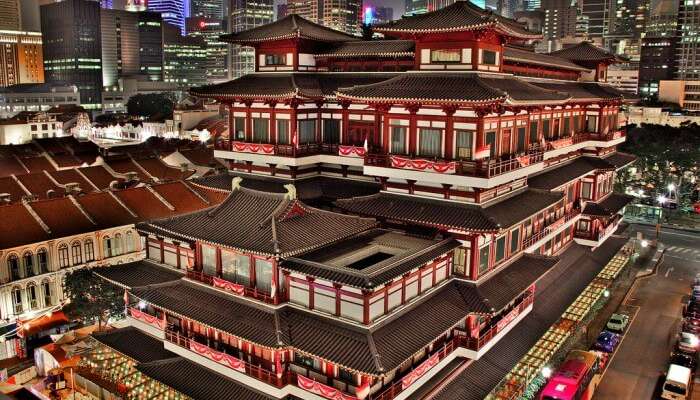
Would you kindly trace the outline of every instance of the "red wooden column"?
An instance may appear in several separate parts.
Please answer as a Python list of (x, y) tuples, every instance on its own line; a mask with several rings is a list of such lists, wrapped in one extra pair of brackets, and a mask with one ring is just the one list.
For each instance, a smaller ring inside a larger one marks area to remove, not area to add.
[(308, 288), (309, 288), (308, 293), (309, 291), (309, 309), (312, 310), (314, 309), (314, 305), (315, 289), (314, 284), (315, 278), (310, 276), (307, 276)]
[(486, 111), (482, 110), (477, 110), (476, 114), (477, 114), (477, 120), (476, 143), (476, 149), (472, 152), (472, 156), (477, 149), (485, 145), (484, 128), (484, 116), (486, 115)]
[(390, 122), (389, 111), (391, 108), (390, 104), (382, 109), (382, 117), (383, 119), (381, 135), (382, 141), (382, 150), (384, 154), (389, 154), (391, 149), (390, 142), (391, 131)]
[(269, 143), (275, 144), (278, 142), (277, 137), (277, 133), (276, 110), (275, 108), (277, 103), (274, 101), (269, 101), (270, 113), (270, 117), (269, 122), (270, 120), (269, 137)]
[(476, 281), (478, 279), (479, 259), (479, 255), (478, 236), (474, 236), (471, 240), (471, 266), (470, 275), (471, 279)]
[(245, 133), (245, 137), (247, 142), (252, 142), (253, 136), (253, 129), (252, 114), (251, 109), (252, 103), (251, 101), (247, 101), (245, 102), (246, 110)]
[(160, 262), (164, 264), (164, 239), (159, 239), (160, 251)]
[(177, 256), (176, 263), (177, 269), (181, 269), (182, 268), (181, 264), (181, 260), (180, 243), (174, 243), (176, 247), (176, 258)]
[(369, 299), (371, 292), (366, 290), (362, 290), (363, 302), (363, 323), (365, 324), (369, 324), (370, 322), (369, 309)]
[(603, 134), (603, 123), (604, 125), (603, 118), (604, 108), (603, 104), (599, 104), (598, 119), (598, 125), (597, 130), (599, 134)]
[(409, 154), (415, 155), (417, 150), (417, 113), (419, 106), (414, 105), (410, 105), (405, 107), (410, 112), (409, 121)]
[(233, 151), (233, 141), (236, 139), (235, 134), (234, 114), (233, 107), (233, 103), (230, 102), (225, 104), (228, 108), (229, 119), (228, 123), (229, 127), (229, 149), (227, 149)]
[(222, 257), (221, 248), (217, 246), (215, 254), (216, 258), (216, 273), (218, 277), (222, 277)]
[(317, 126), (315, 138), (316, 138), (315, 142), (318, 144), (322, 143), (322, 112), (321, 114), (323, 102), (318, 100), (315, 104), (317, 108)]
[(347, 143), (349, 132), (349, 112), (348, 110), (350, 106), (350, 102), (346, 101), (341, 101), (342, 112), (341, 131), (340, 144), (349, 144)]
[(341, 291), (342, 285), (334, 282), (333, 286), (335, 290), (335, 314), (336, 316), (340, 316), (341, 312)]
[(289, 301), (290, 296), (290, 292), (291, 278), (290, 273), (289, 271), (283, 270), (282, 272), (284, 276), (284, 281), (285, 291), (284, 289), (285, 296), (285, 300)]
[(256, 286), (256, 275), (255, 262), (255, 258), (251, 256), (249, 256), (249, 273), (250, 281), (249, 283), (251, 288), (255, 288)]
[[(297, 117), (297, 111), (298, 103), (294, 98), (290, 103), (291, 112), (290, 113), (290, 125), (289, 129), (290, 135), (290, 142), (289, 142), (292, 146), (292, 151), (294, 158), (296, 155), (296, 151), (298, 144), (298, 140), (299, 140), (298, 136)], [(294, 143), (296, 139), (296, 145)]]
[(446, 116), (445, 139), (445, 147), (444, 158), (449, 160), (454, 158), (453, 152), (454, 144), (454, 114), (458, 108), (455, 106), (451, 106), (449, 107), (444, 107), (443, 110)]
[[(144, 236), (145, 238), (145, 245), (146, 259), (150, 258), (149, 239), (149, 237), (148, 236)], [(99, 243), (99, 240), (98, 243), (99, 247), (102, 247), (102, 243)], [(94, 254), (94, 249), (93, 252)]]
[(279, 294), (280, 290), (279, 285), (279, 265), (277, 259), (271, 260), (272, 264), (272, 274), (273, 286), (275, 289), (274, 293), (271, 293), (273, 300), (274, 305), (279, 303)]

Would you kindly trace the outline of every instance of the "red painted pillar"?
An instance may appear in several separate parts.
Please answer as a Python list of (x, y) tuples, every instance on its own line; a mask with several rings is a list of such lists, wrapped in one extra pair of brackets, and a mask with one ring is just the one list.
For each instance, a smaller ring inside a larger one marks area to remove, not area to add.
[(222, 257), (221, 248), (217, 246), (215, 255), (216, 257), (216, 271), (217, 277), (221, 277), (222, 275)]
[(479, 263), (479, 253), (478, 240), (479, 236), (474, 236), (471, 240), (471, 268), (470, 275), (471, 279), (476, 281), (478, 279)]
[(160, 250), (160, 262), (163, 263), (164, 263), (164, 240), (162, 239), (159, 240)]
[(277, 260), (273, 260), (271, 261), (272, 265), (272, 274), (273, 286), (276, 290), (270, 295), (273, 299), (274, 304), (278, 304), (279, 302), (279, 297), (278, 293), (280, 290), (279, 286), (278, 288), (279, 282), (279, 267), (278, 262)]
[(235, 132), (234, 115), (233, 107), (233, 103), (227, 103), (229, 118), (229, 150), (233, 150), (233, 141), (236, 140)]
[(315, 278), (308, 276), (307, 277), (307, 278), (309, 290), (308, 289), (309, 295), (309, 309), (312, 310), (314, 309), (314, 305), (315, 289), (314, 284)]
[(177, 243), (176, 246), (176, 258), (177, 256), (176, 263), (177, 269), (181, 269), (182, 268), (181, 264), (181, 260), (180, 249), (179, 243)]
[(335, 291), (335, 314), (336, 316), (340, 316), (341, 312), (341, 291), (342, 285), (337, 283), (333, 284)]
[(456, 107), (448, 107), (443, 109), (446, 115), (445, 139), (445, 143), (444, 158), (449, 160), (453, 158), (454, 136), (454, 118), (453, 116), (456, 111)]
[(348, 109), (350, 105), (350, 103), (346, 101), (341, 102), (342, 112), (341, 131), (340, 144), (348, 145), (349, 129), (349, 113)]
[(414, 106), (407, 107), (410, 114), (409, 119), (409, 154), (415, 155), (417, 151), (417, 142), (418, 138), (417, 127), (417, 117), (416, 112), (417, 114), (418, 107)]
[(278, 142), (277, 137), (277, 130), (276, 111), (275, 106), (276, 108), (276, 102), (269, 102), (270, 110), (270, 117), (269, 122), (270, 120), (269, 135), (269, 143), (275, 144)]
[(362, 290), (363, 302), (363, 323), (365, 324), (369, 324), (370, 322), (369, 309), (369, 297), (371, 292), (370, 291)]
[(256, 285), (256, 275), (255, 262), (255, 258), (251, 256), (249, 256), (249, 267), (250, 287), (255, 289)]

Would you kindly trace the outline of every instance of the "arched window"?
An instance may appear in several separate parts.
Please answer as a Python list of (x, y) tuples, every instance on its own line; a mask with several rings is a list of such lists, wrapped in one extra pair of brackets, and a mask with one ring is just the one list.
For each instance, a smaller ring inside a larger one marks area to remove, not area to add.
[(112, 243), (109, 237), (104, 237), (103, 240), (103, 253), (105, 258), (112, 257)]
[(12, 300), (15, 314), (20, 314), (23, 312), (22, 299), (22, 289), (19, 287), (15, 287), (12, 291)]
[(42, 247), (37, 253), (37, 262), (40, 274), (49, 273), (48, 253), (46, 249)]
[(134, 243), (133, 236), (131, 231), (126, 232), (125, 241), (125, 249), (127, 253), (130, 253), (134, 251)]
[(85, 250), (85, 261), (87, 262), (94, 261), (95, 257), (94, 256), (94, 245), (92, 239), (88, 239), (84, 242)]
[(82, 252), (81, 243), (76, 241), (71, 246), (72, 257), (73, 265), (77, 265), (82, 264)]
[(38, 299), (37, 287), (34, 283), (30, 283), (27, 287), (27, 295), (28, 299), (29, 307), (32, 310), (37, 309), (39, 308)]
[(24, 253), (22, 258), (24, 270), (25, 272), (25, 276), (33, 276), (37, 274), (37, 273), (34, 268), (35, 267), (34, 258), (34, 254), (29, 251), (28, 251)]
[(118, 233), (115, 235), (114, 242), (114, 255), (122, 255), (123, 245), (122, 235)]
[(53, 305), (51, 289), (51, 286), (49, 281), (44, 281), (41, 286), (42, 286), (42, 292), (44, 299), (44, 307), (48, 307)]
[(61, 244), (58, 249), (59, 267), (61, 268), (65, 268), (69, 266), (70, 264), (69, 257), (69, 253), (68, 246), (65, 244)]
[(18, 280), (23, 278), (23, 277), (20, 271), (20, 265), (19, 258), (15, 255), (13, 254), (8, 257), (8, 261), (7, 262), (11, 280)]

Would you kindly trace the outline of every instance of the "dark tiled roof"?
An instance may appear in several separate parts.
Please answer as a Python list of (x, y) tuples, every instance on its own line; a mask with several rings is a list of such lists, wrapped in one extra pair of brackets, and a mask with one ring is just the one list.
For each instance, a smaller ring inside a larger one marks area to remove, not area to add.
[(396, 75), (391, 73), (258, 73), (246, 75), (234, 80), (218, 84), (192, 88), (190, 94), (200, 97), (223, 98), (249, 98), (282, 99), (298, 98), (321, 99), (325, 96), (333, 96), (336, 90), (341, 87), (374, 83), (386, 80)]
[(28, 204), (30, 207), (49, 228), (51, 236), (55, 238), (61, 237), (65, 237), (87, 232), (91, 232), (97, 230), (98, 226), (85, 215), (73, 202), (71, 198), (67, 197), (64, 197), (32, 202)]
[(295, 14), (290, 14), (282, 19), (244, 31), (220, 36), (220, 41), (236, 44), (252, 44), (267, 41), (298, 38), (324, 42), (337, 42), (357, 40), (357, 38), (347, 34), (315, 23)]
[[(378, 229), (348, 240), (328, 246), (298, 257), (284, 260), (283, 268), (361, 288), (374, 288), (386, 283), (403, 274), (449, 252), (460, 245), (458, 241), (450, 239), (446, 239), (442, 241), (433, 241), (423, 240), (416, 246), (409, 244), (412, 238), (407, 236)], [(399, 250), (402, 240), (404, 245), (403, 252), (382, 262), (367, 267), (361, 270), (332, 265), (328, 262), (334, 258), (343, 256), (375, 244), (383, 244)], [(386, 241), (395, 241), (394, 246)]]
[(296, 200), (289, 200), (285, 194), (268, 193), (241, 188), (232, 192), (224, 202), (215, 208), (176, 217), (154, 221), (146, 224), (139, 224), (139, 229), (167, 236), (193, 240), (202, 240), (240, 250), (263, 254), (288, 256), (311, 250), (334, 242), (366, 230), (377, 224), (374, 220), (350, 216), (312, 208)]
[(509, 265), (495, 275), (489, 278), (484, 282), (476, 286), (476, 290), (484, 300), (495, 312), (499, 311), (533, 284), (558, 263), (559, 258), (529, 254), (523, 254), (520, 258)]
[(59, 183), (64, 185), (72, 183), (77, 183), (79, 188), (84, 192), (90, 192), (96, 189), (95, 187), (81, 175), (80, 175), (76, 169), (72, 168), (56, 171), (51, 171), (50, 173), (51, 177), (55, 179)]
[(110, 331), (93, 333), (92, 337), (101, 343), (134, 360), (139, 363), (144, 363), (176, 357), (176, 355), (165, 349), (162, 340), (150, 336), (133, 327), (124, 327), (126, 328), (117, 329)]
[(558, 202), (563, 198), (563, 193), (559, 192), (552, 192), (534, 189), (530, 189), (498, 202), (483, 209), (484, 213), (503, 228), (507, 228), (512, 226)]
[(104, 192), (98, 192), (75, 196), (76, 200), (80, 205), (100, 227), (106, 228), (125, 225), (137, 222), (138, 218), (134, 216), (116, 200), (110, 192), (106, 191)]
[(614, 165), (616, 169), (620, 169), (628, 166), (637, 160), (637, 157), (631, 154), (624, 153), (618, 152), (614, 152), (609, 156), (603, 157), (606, 161)]
[(325, 53), (316, 55), (316, 57), (330, 57), (334, 58), (357, 57), (410, 57), (414, 55), (415, 43), (413, 40), (376, 40), (366, 41), (356, 41), (344, 42)]
[(514, 102), (563, 102), (570, 98), (568, 94), (536, 86), (517, 78), (510, 76), (484, 75), (473, 73), (463, 73), (441, 72), (425, 73), (405, 72), (391, 79), (376, 83), (345, 88), (338, 90), (338, 97), (356, 100), (393, 101), (443, 104), (444, 103), (489, 103), (505, 101)]
[(554, 82), (536, 79), (532, 79), (531, 83), (539, 87), (551, 90), (568, 93), (573, 100), (624, 100), (630, 98), (630, 95), (618, 89), (608, 85), (595, 82), (566, 82), (562, 81)]
[(80, 172), (84, 175), (96, 186), (100, 189), (108, 189), (112, 181), (119, 181), (123, 180), (112, 175), (104, 166), (99, 165), (88, 167), (80, 168)]
[(633, 200), (633, 197), (628, 195), (616, 193), (612, 193), (600, 202), (587, 202), (582, 212), (583, 215), (608, 217), (617, 213)]
[(129, 288), (170, 282), (182, 278), (183, 274), (176, 271), (158, 265), (145, 260), (135, 262), (95, 268), (93, 272), (104, 279), (124, 288)]
[(578, 65), (564, 58), (554, 56), (546, 54), (538, 53), (528, 50), (505, 46), (504, 49), (504, 60), (507, 62), (518, 62), (528, 64), (538, 65), (548, 67), (555, 67), (568, 70), (579, 71), (590, 71), (586, 68)]
[(528, 178), (528, 184), (530, 187), (547, 190), (553, 190), (573, 180), (591, 173), (597, 170), (613, 170), (616, 168), (604, 159), (584, 156), (580, 157), (569, 163), (562, 166), (558, 166), (538, 175)]
[(383, 192), (375, 195), (339, 200), (335, 203), (340, 208), (352, 213), (386, 219), (396, 220), (419, 225), (447, 229), (454, 229), (467, 231), (488, 232), (494, 232), (500, 230), (497, 222), (488, 217), (480, 207), (435, 199), (430, 199)]
[(0, 177), (0, 194), (8, 194), (10, 202), (15, 202), (21, 200), (23, 197), (28, 196), (27, 194), (13, 177), (8, 176), (6, 177)]
[(0, 205), (0, 232), (6, 233), (10, 232), (13, 234), (0, 234), (0, 249), (6, 249), (22, 245), (44, 241), (52, 238), (42, 227), (39, 223), (30, 213), (25, 204), (19, 203)]
[(274, 310), (251, 305), (251, 303), (203, 285), (185, 280), (175, 280), (167, 283), (131, 289), (131, 293), (138, 298), (177, 314), (189, 317), (215, 328), (270, 348), (276, 348), (279, 344), (275, 321)]
[(16, 176), (19, 182), (36, 197), (40, 199), (45, 199), (49, 198), (49, 191), (53, 191), (55, 194), (62, 195), (66, 192), (54, 183), (44, 172), (35, 172), (28, 174), (20, 175)]
[(550, 53), (550, 55), (570, 60), (576, 62), (589, 62), (610, 61), (610, 62), (620, 60), (617, 56), (602, 48), (598, 47), (587, 41), (584, 41), (573, 46), (564, 48)]
[(458, 1), (453, 4), (433, 12), (404, 18), (374, 27), (376, 32), (388, 34), (388, 35), (406, 33), (450, 32), (476, 30), (487, 28), (494, 28), (504, 34), (520, 38), (540, 38), (541, 35), (528, 31), (525, 26), (515, 21), (484, 10), (468, 1)]
[(172, 388), (194, 400), (272, 400), (272, 398), (252, 390), (205, 367), (180, 357), (136, 365), (136, 369), (145, 375)]

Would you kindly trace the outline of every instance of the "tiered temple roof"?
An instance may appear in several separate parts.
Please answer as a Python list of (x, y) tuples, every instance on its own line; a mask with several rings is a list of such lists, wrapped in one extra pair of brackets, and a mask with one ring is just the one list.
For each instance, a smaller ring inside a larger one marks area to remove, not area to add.
[(352, 41), (342, 42), (335, 47), (321, 54), (317, 54), (316, 57), (337, 58), (348, 58), (346, 57), (359, 58), (366, 57), (379, 58), (413, 57), (415, 48), (415, 42), (411, 40), (358, 40)]
[(566, 70), (585, 72), (589, 71), (589, 69), (576, 64), (564, 58), (555, 56), (549, 54), (537, 53), (533, 51), (518, 48), (510, 46), (504, 46), (504, 52), (503, 56), (505, 61), (515, 62), (519, 62), (527, 64), (538, 65), (546, 67), (554, 67)]
[(244, 31), (220, 36), (221, 41), (234, 44), (246, 44), (250, 45), (262, 42), (289, 39), (304, 39), (322, 42), (339, 42), (357, 40), (356, 37), (341, 32), (312, 22), (295, 14), (290, 15), (273, 22)]
[(576, 159), (562, 166), (555, 167), (535, 176), (528, 178), (528, 186), (545, 190), (550, 190), (555, 189), (575, 179), (580, 178), (598, 170), (609, 171), (617, 168), (605, 159), (596, 157), (583, 156)]
[(602, 48), (598, 47), (587, 41), (584, 41), (575, 45), (568, 47), (549, 53), (550, 55), (566, 59), (575, 62), (600, 62), (598, 61), (616, 62), (621, 60), (618, 56)]
[(600, 202), (587, 202), (582, 211), (582, 214), (595, 217), (610, 217), (616, 214), (632, 201), (634, 197), (632, 196), (616, 193), (612, 193)]

